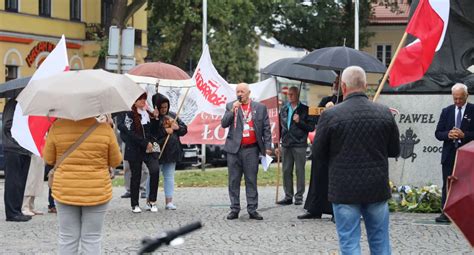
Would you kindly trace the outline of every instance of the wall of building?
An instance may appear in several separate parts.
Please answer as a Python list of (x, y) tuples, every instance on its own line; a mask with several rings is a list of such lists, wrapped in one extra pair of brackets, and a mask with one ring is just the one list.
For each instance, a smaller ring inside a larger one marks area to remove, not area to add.
[[(0, 83), (6, 82), (6, 65), (18, 66), (17, 78), (32, 76), (41, 62), (45, 58), (58, 42), (63, 33), (67, 40), (68, 56), (71, 69), (89, 69), (95, 67), (100, 49), (100, 42), (86, 38), (87, 24), (101, 24), (101, 0), (82, 0), (81, 21), (70, 21), (70, 2), (65, 0), (51, 0), (51, 17), (45, 17), (39, 16), (39, 0), (23, 0), (19, 1), (18, 13), (5, 11), (5, 0), (0, 0), (0, 71)], [(137, 11), (129, 21), (129, 25), (141, 30), (142, 39), (139, 45), (135, 45), (135, 56), (137, 64), (144, 63), (143, 59), (147, 56), (147, 14), (146, 4)], [(3, 103), (0, 99), (0, 112), (3, 108)]]

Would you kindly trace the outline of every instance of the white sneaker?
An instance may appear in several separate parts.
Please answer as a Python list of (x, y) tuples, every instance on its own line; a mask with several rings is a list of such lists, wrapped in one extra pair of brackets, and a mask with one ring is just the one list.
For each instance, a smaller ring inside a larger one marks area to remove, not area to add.
[(142, 211), (139, 206), (135, 206), (132, 208), (132, 212), (135, 213), (141, 213)]
[(165, 209), (170, 210), (175, 210), (178, 208), (171, 202), (169, 202), (165, 207)]
[(158, 212), (158, 207), (157, 209), (156, 203), (152, 202), (148, 203), (146, 205), (146, 210), (149, 211), (154, 212)]

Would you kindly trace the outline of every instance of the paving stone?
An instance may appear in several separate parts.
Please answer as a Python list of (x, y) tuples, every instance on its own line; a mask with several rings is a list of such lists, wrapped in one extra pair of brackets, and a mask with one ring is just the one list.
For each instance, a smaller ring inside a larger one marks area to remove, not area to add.
[[(139, 214), (132, 214), (129, 199), (120, 198), (124, 188), (114, 188), (114, 197), (110, 204), (105, 220), (103, 239), (103, 250), (105, 254), (135, 254), (140, 247), (142, 238), (156, 236), (163, 231), (175, 229), (197, 220), (201, 221), (205, 227), (186, 236), (184, 244), (177, 246), (165, 246), (156, 251), (160, 254), (333, 254), (338, 254), (338, 241), (335, 226), (330, 220), (330, 216), (325, 216), (319, 220), (299, 220), (295, 217), (304, 212), (303, 207), (294, 205), (282, 206), (275, 205), (275, 187), (259, 187), (259, 211), (265, 219), (262, 221), (250, 220), (245, 210), (245, 188), (241, 192), (242, 209), (238, 219), (230, 221), (225, 219), (228, 212), (228, 203), (227, 188), (176, 188), (174, 201), (178, 208), (176, 211), (164, 210), (164, 191), (160, 188), (158, 198), (159, 213), (143, 212)], [(390, 235), (393, 254), (474, 254), (468, 243), (454, 225), (444, 225), (432, 224), (437, 214), (427, 214), (391, 213), (390, 218)], [(47, 213), (42, 216), (35, 216), (31, 221), (24, 223), (5, 222), (3, 201), (0, 206), (2, 213), (0, 217), (0, 254), (55, 254), (57, 249), (57, 226), (56, 215)], [(42, 198), (37, 199), (37, 207), (43, 211), (47, 211), (47, 195), (45, 191)], [(369, 254), (369, 250), (363, 226), (361, 246), (363, 254)], [(0, 197), (4, 196), (3, 178), (0, 182)], [(140, 199), (141, 206), (145, 205), (145, 199)]]

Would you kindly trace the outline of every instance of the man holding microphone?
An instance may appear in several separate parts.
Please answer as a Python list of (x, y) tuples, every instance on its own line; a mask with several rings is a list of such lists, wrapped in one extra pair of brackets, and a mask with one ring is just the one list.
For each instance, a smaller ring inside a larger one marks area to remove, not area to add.
[(226, 111), (221, 121), (221, 126), (229, 129), (224, 149), (227, 153), (228, 171), (228, 188), (231, 205), (230, 207), (231, 211), (227, 216), (228, 220), (237, 219), (240, 211), (240, 185), (243, 174), (245, 181), (247, 205), (247, 209), (250, 219), (263, 220), (263, 218), (257, 211), (258, 203), (257, 179), (259, 159), (259, 155), (271, 155), (271, 129), (266, 106), (250, 99), (250, 92), (248, 84), (244, 83), (237, 84), (236, 92), (238, 100), (231, 102), (226, 105)]

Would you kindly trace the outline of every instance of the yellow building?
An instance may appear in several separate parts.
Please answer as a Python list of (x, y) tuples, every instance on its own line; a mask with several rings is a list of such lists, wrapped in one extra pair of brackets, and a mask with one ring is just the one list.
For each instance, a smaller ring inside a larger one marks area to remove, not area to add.
[[(97, 61), (100, 48), (100, 42), (96, 40), (95, 34), (103, 32), (100, 28), (111, 15), (111, 1), (105, 0), (0, 0), (0, 68), (5, 71), (0, 72), (0, 83), (13, 79), (31, 76), (45, 58), (58, 42), (63, 33), (66, 37), (70, 69), (92, 69)], [(147, 53), (147, 17), (146, 4), (129, 20), (128, 25), (135, 28), (135, 56), (137, 64), (143, 63)], [(1, 110), (4, 105), (0, 105)]]
[[(373, 6), (374, 14), (370, 21), (370, 25), (367, 30), (374, 33), (374, 36), (370, 38), (368, 47), (360, 49), (376, 57), (388, 67), (398, 45), (402, 37), (409, 19), (410, 7), (406, 0), (398, 0), (398, 4), (399, 10), (393, 11), (382, 4), (374, 3)], [(378, 85), (380, 80), (383, 76), (383, 74), (368, 74), (368, 83), (373, 92)]]

